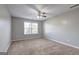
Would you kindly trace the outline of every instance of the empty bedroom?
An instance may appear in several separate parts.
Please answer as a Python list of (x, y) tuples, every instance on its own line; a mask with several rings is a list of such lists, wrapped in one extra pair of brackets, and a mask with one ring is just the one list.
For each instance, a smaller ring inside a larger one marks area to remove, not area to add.
[(0, 4), (0, 55), (79, 55), (79, 4)]

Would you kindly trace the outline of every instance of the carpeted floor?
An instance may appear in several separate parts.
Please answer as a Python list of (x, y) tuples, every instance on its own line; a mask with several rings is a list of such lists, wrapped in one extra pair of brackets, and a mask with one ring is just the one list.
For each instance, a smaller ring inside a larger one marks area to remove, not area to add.
[(31, 39), (33, 40), (29, 40), (21, 41), (13, 42), (11, 46), (8, 51), (8, 54), (11, 55), (75, 55), (79, 54), (79, 49), (74, 48), (64, 45), (61, 44), (56, 42), (45, 39)]

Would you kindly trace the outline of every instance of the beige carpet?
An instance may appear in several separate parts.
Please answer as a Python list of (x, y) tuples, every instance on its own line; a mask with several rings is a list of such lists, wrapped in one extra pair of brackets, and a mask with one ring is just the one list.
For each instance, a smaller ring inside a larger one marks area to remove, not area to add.
[(72, 55), (79, 54), (79, 49), (74, 48), (64, 45), (61, 44), (56, 42), (45, 39), (32, 39), (30, 40), (21, 41), (13, 42), (12, 44), (8, 51), (8, 54), (11, 55)]

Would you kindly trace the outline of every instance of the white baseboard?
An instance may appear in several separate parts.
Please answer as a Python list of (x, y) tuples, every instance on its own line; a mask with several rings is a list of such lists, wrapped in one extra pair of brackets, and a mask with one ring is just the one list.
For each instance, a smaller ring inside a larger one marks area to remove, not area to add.
[(52, 39), (46, 38), (52, 41), (54, 41), (61, 44), (72, 47), (78, 49), (79, 49), (79, 47), (77, 46), (72, 45), (64, 42), (58, 41), (54, 39)]
[(12, 42), (9, 42), (6, 49), (6, 52), (8, 52), (8, 50)]
[(9, 48), (11, 44), (11, 42), (8, 42), (7, 44), (3, 46), (3, 47), (0, 51), (2, 53), (7, 53)]
[(21, 39), (16, 39), (11, 41), (22, 41), (26, 40), (37, 39), (42, 39), (40, 38), (29, 38), (27, 39), (25, 38)]
[(2, 51), (0, 51), (0, 55), (7, 55), (9, 47), (10, 47), (11, 43), (10, 41), (7, 45), (6, 43), (6, 46), (4, 50)]

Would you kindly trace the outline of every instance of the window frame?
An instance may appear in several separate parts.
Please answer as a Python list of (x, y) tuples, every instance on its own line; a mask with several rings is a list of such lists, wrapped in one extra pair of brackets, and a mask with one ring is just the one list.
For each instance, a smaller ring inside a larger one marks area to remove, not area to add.
[[(28, 21), (24, 22), (24, 35), (28, 35), (39, 34), (39, 28), (38, 30), (39, 26), (38, 22), (26, 22)], [(25, 23), (30, 23), (31, 25), (29, 28), (30, 28), (30, 33), (29, 34), (25, 33)], [(33, 33), (32, 30), (32, 25), (34, 23), (38, 24), (37, 25), (37, 33)]]

